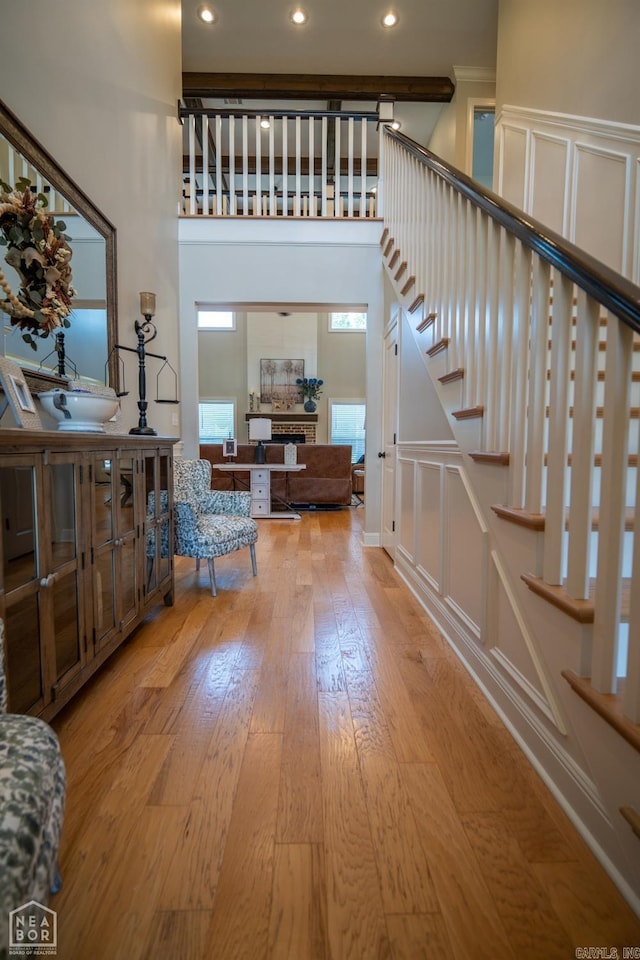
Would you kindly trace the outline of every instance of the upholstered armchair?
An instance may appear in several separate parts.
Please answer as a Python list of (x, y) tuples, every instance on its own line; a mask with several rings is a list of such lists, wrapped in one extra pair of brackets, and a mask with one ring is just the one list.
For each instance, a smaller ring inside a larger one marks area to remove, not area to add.
[(174, 487), (175, 517), (174, 526), (175, 554), (195, 558), (197, 569), (202, 558), (207, 560), (210, 578), (212, 597), (217, 595), (214, 559), (249, 546), (253, 575), (257, 574), (255, 547), (258, 535), (257, 523), (249, 516), (251, 497), (249, 492), (227, 491), (215, 491), (211, 489), (211, 465), (209, 461), (197, 459), (192, 460), (175, 457), (174, 462)]
[(0, 618), (0, 960), (8, 956), (9, 913), (32, 900), (46, 906), (50, 893), (59, 889), (60, 881), (57, 865), (57, 855), (63, 819), (66, 785), (66, 774), (56, 734), (46, 722), (32, 716), (7, 713), (7, 698), (4, 665), (4, 623)]

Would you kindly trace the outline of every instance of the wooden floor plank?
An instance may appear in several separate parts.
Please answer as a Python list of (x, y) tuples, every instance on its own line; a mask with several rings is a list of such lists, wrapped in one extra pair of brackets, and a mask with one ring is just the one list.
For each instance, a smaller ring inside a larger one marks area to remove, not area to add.
[(389, 945), (378, 876), (360, 774), (348, 699), (345, 693), (319, 695), (320, 733), (327, 881), (327, 910), (330, 948), (332, 960), (365, 957), (377, 960), (389, 956)]
[(393, 960), (433, 960), (452, 957), (453, 952), (444, 921), (440, 914), (421, 915), (417, 914), (405, 915), (397, 914), (388, 916), (387, 919)]
[(315, 657), (311, 654), (292, 654), (288, 676), (281, 776), (280, 785), (277, 839), (279, 843), (321, 843), (323, 839), (321, 776), (316, 674)]
[(175, 957), (181, 960), (201, 960), (206, 950), (206, 936), (211, 914), (207, 911), (174, 911), (172, 912), (157, 912), (153, 915), (149, 936), (141, 951), (140, 960), (162, 960)]
[(252, 734), (248, 740), (242, 763), (235, 802), (208, 934), (207, 960), (252, 960), (266, 955), (268, 947), (274, 862), (274, 841), (277, 813), (277, 802), (282, 743), (280, 734)]
[(322, 847), (314, 844), (277, 843), (275, 851), (274, 878), (270, 925), (268, 959), (275, 960), (329, 960), (326, 923), (326, 888)]

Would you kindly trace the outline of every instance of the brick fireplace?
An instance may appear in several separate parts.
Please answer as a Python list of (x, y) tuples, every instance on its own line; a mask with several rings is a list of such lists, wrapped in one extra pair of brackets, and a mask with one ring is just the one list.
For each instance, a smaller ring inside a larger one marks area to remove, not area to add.
[(249, 420), (256, 418), (269, 418), (272, 422), (272, 434), (285, 435), (304, 435), (306, 443), (316, 443), (316, 427), (318, 420), (318, 413), (314, 414), (292, 411), (282, 413), (278, 412), (246, 413), (244, 418), (247, 422), (247, 433)]

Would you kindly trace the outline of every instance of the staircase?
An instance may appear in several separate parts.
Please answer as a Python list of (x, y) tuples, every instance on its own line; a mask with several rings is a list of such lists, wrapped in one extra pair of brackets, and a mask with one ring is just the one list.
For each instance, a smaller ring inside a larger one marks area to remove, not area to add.
[[(398, 569), (423, 601), (500, 711), (509, 726), (632, 904), (640, 910), (640, 518), (639, 439), (640, 433), (640, 290), (396, 132), (386, 131), (384, 155), (384, 230), (380, 241), (386, 269), (402, 312), (404, 333), (410, 337), (449, 422), (464, 464), (460, 471), (471, 507), (465, 516), (476, 520), (482, 597), (476, 617), (452, 601), (429, 568), (429, 553), (399, 534)], [(400, 515), (430, 513), (430, 488), (426, 480), (399, 483)], [(414, 476), (426, 478), (437, 457), (416, 452), (419, 445), (403, 442), (400, 430), (399, 464), (413, 463)], [(432, 507), (442, 513), (442, 543), (448, 543), (460, 521), (445, 497)]]

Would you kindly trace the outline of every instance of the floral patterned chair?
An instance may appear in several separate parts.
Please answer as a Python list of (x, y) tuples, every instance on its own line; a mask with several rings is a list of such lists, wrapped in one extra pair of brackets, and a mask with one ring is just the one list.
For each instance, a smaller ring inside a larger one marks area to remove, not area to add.
[(66, 774), (56, 734), (46, 722), (32, 716), (7, 713), (7, 698), (4, 668), (4, 623), (0, 618), (0, 960), (8, 957), (9, 913), (32, 899), (46, 907), (50, 893), (55, 893), (61, 886), (57, 865), (57, 855), (63, 819), (66, 787)]
[(249, 546), (253, 575), (257, 574), (255, 547), (258, 535), (257, 522), (249, 517), (251, 497), (249, 492), (225, 491), (215, 491), (211, 489), (211, 464), (208, 460), (174, 457), (174, 485), (175, 519), (174, 527), (175, 553), (180, 556), (195, 557), (197, 569), (202, 558), (208, 561), (212, 597), (217, 595), (214, 559)]

